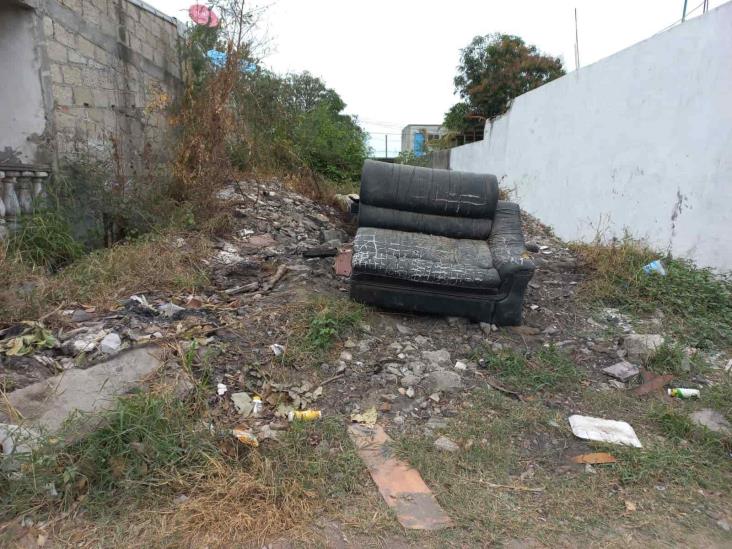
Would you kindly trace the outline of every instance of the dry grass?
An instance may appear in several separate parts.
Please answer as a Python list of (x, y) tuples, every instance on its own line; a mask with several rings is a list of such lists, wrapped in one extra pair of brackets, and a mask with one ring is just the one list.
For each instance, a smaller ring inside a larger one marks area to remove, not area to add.
[[(113, 307), (119, 299), (135, 293), (192, 291), (206, 282), (205, 268), (201, 261), (207, 255), (208, 241), (200, 235), (185, 235), (174, 232), (166, 232), (136, 241), (93, 252), (65, 268), (54, 276), (12, 258), (0, 257), (0, 313), (4, 321), (12, 321), (38, 317), (63, 304), (81, 303), (103, 309)], [(179, 247), (177, 238), (184, 238), (184, 243)]]

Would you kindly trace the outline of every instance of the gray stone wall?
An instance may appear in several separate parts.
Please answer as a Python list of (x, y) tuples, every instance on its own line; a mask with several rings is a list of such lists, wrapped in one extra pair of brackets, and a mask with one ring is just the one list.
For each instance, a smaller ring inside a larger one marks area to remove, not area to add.
[(132, 175), (148, 162), (155, 161), (158, 151), (166, 149), (168, 123), (161, 107), (169, 103), (179, 92), (181, 84), (181, 66), (178, 47), (179, 31), (176, 20), (163, 15), (138, 0), (50, 0), (35, 2), (22, 2), (34, 10), (36, 36), (42, 45), (38, 60), (46, 123), (45, 146), (38, 146), (36, 157), (27, 159), (41, 164), (90, 157), (115, 161), (119, 174)]

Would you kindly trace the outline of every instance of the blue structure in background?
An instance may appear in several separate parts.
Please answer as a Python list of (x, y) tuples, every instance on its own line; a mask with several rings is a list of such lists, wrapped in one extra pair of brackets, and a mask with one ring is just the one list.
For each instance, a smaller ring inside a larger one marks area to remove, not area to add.
[(413, 146), (413, 152), (415, 156), (422, 156), (425, 154), (424, 150), (424, 146), (425, 138), (424, 134), (420, 132), (414, 133)]

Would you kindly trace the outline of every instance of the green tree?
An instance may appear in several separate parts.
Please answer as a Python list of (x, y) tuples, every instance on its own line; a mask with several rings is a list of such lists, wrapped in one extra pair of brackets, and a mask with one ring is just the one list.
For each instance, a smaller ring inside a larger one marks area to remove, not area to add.
[(512, 99), (540, 86), (565, 74), (560, 59), (543, 54), (533, 45), (528, 45), (518, 36), (494, 33), (483, 36), (476, 36), (466, 48), (462, 49), (457, 75), (454, 80), (455, 87), (468, 109), (459, 104), (446, 113), (451, 117), (446, 123), (456, 124), (455, 119), (465, 110), (492, 119), (506, 112)]

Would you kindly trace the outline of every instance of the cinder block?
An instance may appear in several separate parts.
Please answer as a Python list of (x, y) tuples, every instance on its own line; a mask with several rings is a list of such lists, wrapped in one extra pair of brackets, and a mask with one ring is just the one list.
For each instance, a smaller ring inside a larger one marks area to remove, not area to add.
[(80, 68), (74, 66), (66, 65), (61, 67), (64, 83), (68, 85), (77, 86), (81, 86), (83, 83), (82, 76), (82, 72)]
[(47, 40), (46, 50), (47, 54), (50, 60), (60, 63), (68, 63), (67, 47), (59, 43), (54, 40)]
[(73, 89), (73, 104), (77, 106), (93, 106), (93, 99), (92, 92), (89, 88), (80, 86), (74, 86)]

